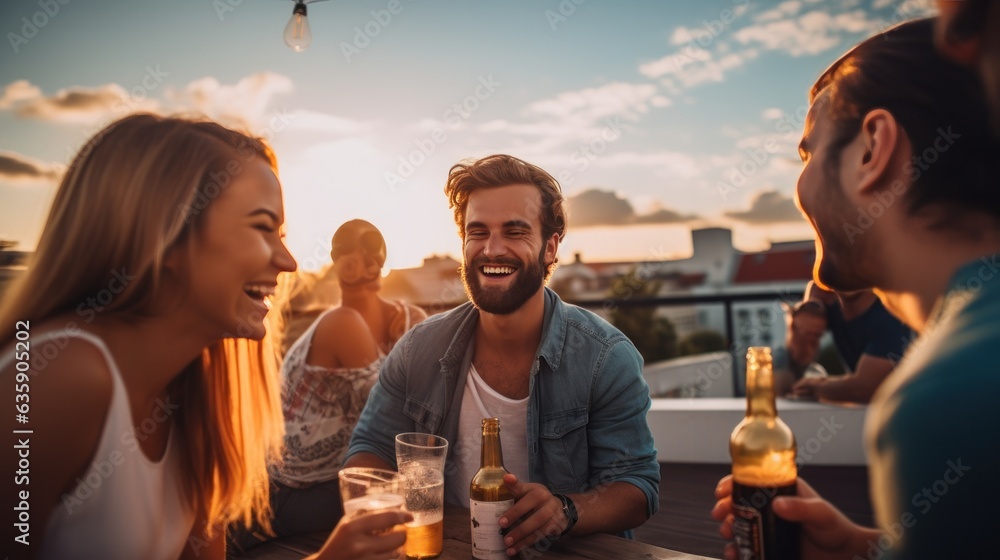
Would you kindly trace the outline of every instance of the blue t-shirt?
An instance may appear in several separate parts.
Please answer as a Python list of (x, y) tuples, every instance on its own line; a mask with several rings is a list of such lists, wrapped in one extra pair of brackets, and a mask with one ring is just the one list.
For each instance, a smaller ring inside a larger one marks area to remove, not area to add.
[(836, 348), (846, 371), (855, 372), (862, 355), (867, 354), (895, 362), (899, 361), (913, 337), (913, 331), (885, 309), (881, 301), (877, 297), (872, 305), (863, 313), (849, 321), (845, 319), (839, 304), (827, 306), (828, 327), (834, 340)]
[(1000, 274), (1000, 254), (966, 264), (956, 272), (944, 297), (940, 300), (922, 336), (914, 341), (903, 360), (878, 390), (869, 409), (865, 435), (869, 453), (872, 502), (885, 542), (888, 549), (882, 558), (905, 559), (997, 558), (997, 498), (1000, 494)]

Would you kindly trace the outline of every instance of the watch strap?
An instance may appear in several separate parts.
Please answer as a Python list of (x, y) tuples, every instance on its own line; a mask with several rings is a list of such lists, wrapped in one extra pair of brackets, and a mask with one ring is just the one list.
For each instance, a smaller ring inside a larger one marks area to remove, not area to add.
[(552, 494), (561, 501), (564, 514), (567, 520), (567, 525), (560, 535), (560, 537), (569, 533), (578, 521), (578, 513), (574, 502), (568, 496), (561, 494)]

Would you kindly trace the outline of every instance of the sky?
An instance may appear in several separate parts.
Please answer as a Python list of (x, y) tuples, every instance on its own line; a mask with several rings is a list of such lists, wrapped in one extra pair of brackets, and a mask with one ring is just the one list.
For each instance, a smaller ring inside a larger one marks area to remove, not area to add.
[(806, 110), (808, 89), (821, 72), (854, 44), (899, 22), (933, 13), (933, 0), (645, 0), (370, 0), (313, 2), (307, 7), (313, 42), (305, 52), (295, 53), (281, 39), (294, 4), (288, 0), (19, 0), (0, 3), (0, 137), (0, 239), (16, 240), (21, 250), (35, 247), (62, 171), (89, 136), (129, 112), (197, 113), (266, 138), (276, 151), (284, 191), (288, 245), (303, 269), (316, 270), (328, 263), (330, 238), (340, 224), (355, 217), (369, 220), (383, 231), (388, 247), (387, 268), (413, 267), (430, 255), (460, 255), (460, 241), (443, 189), (449, 167), (461, 160), (505, 152), (545, 168), (560, 181), (570, 206), (570, 228), (559, 254), (565, 259), (579, 252), (586, 261), (657, 260), (689, 255), (691, 228), (718, 226), (732, 228), (737, 249), (762, 250), (773, 241), (812, 239), (812, 231), (793, 205), (795, 183), (801, 166), (796, 150)]

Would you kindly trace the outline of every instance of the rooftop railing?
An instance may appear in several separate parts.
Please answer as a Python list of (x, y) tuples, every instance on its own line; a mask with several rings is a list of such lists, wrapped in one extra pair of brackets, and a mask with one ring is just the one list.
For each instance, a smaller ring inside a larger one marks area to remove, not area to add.
[(804, 290), (769, 290), (751, 292), (660, 296), (649, 298), (616, 298), (567, 300), (568, 302), (590, 310), (601, 310), (606, 312), (621, 308), (675, 307), (697, 305), (722, 305), (724, 310), (725, 338), (728, 350), (732, 357), (732, 372), (733, 394), (738, 395), (742, 394), (739, 373), (739, 367), (747, 348), (736, 343), (733, 307), (734, 303), (771, 301), (780, 307), (781, 303), (792, 305), (802, 300)]

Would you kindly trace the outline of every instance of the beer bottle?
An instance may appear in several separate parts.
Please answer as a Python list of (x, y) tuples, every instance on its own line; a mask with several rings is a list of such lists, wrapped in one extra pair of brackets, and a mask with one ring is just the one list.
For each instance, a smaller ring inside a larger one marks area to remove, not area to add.
[(499, 523), (500, 518), (506, 510), (513, 506), (514, 502), (513, 496), (502, 480), (508, 472), (503, 465), (499, 422), (499, 418), (483, 418), (482, 423), (481, 466), (471, 481), (470, 492), (471, 529), (473, 557), (482, 560), (507, 560), (506, 547)]
[(770, 347), (749, 347), (747, 355), (747, 369), (746, 374), (747, 402), (746, 417), (735, 428), (730, 439), (733, 484), (732, 501), (734, 537), (740, 559), (762, 559), (773, 560), (798, 559), (800, 555), (799, 525), (774, 516), (771, 505), (775, 496), (796, 495), (797, 468), (796, 463), (796, 445), (793, 431), (777, 416)]

